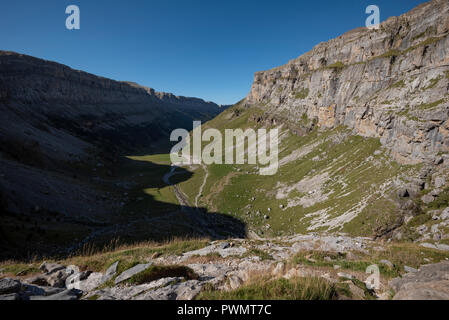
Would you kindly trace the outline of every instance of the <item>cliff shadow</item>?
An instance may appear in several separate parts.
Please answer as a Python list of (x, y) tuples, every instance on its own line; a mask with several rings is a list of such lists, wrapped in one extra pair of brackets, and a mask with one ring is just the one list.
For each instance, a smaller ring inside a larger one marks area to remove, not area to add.
[[(43, 203), (38, 207), (29, 207), (23, 206), (21, 210), (13, 210), (12, 201), (22, 201), (17, 197), (5, 199), (4, 193), (10, 193), (9, 187), (0, 183), (0, 197), (2, 208), (0, 215), (0, 260), (14, 259), (27, 260), (39, 257), (63, 257), (97, 251), (106, 248), (111, 249), (115, 246), (136, 244), (140, 242), (153, 241), (160, 242), (177, 238), (185, 239), (200, 238), (208, 238), (212, 240), (232, 238), (245, 238), (247, 233), (246, 224), (235, 217), (223, 213), (210, 211), (205, 208), (197, 208), (191, 203), (178, 185), (191, 179), (194, 173), (184, 168), (171, 167), (168, 156), (154, 154), (125, 157), (121, 157), (119, 164), (115, 164), (113, 176), (102, 175), (101, 171), (109, 171), (108, 167), (96, 168), (95, 175), (91, 175), (89, 187), (83, 191), (83, 197), (91, 196), (92, 200), (80, 200), (88, 210), (66, 214), (53, 211)], [(114, 209), (100, 213), (96, 211), (101, 201), (107, 201), (114, 204)], [(51, 172), (42, 172), (40, 177), (48, 181)], [(29, 184), (29, 188), (35, 189), (39, 192), (44, 191), (35, 184)], [(51, 197), (57, 190), (53, 191), (44, 197)], [(70, 208), (71, 202), (66, 202), (66, 207)], [(76, 179), (81, 179), (81, 172)], [(67, 197), (69, 192), (63, 192)]]
[(126, 242), (138, 238), (149, 240), (163, 240), (173, 238), (207, 237), (212, 239), (239, 238), (246, 238), (246, 224), (231, 215), (218, 212), (213, 212), (201, 207), (197, 207), (193, 204), (192, 193), (188, 196), (180, 186), (184, 182), (188, 181), (193, 178), (194, 173), (184, 168), (170, 165), (169, 154), (149, 155), (128, 156), (123, 159), (121, 167), (117, 175), (118, 179), (125, 184), (129, 182), (134, 184), (124, 193), (127, 200), (119, 215), (126, 221), (128, 227), (121, 230), (121, 239)]

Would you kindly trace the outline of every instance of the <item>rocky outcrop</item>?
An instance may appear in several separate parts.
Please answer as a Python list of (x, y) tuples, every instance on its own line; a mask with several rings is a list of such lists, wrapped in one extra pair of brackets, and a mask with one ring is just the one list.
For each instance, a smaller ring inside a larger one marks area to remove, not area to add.
[(259, 106), (266, 113), (259, 121), (274, 123), (280, 122), (299, 127), (318, 125), (324, 129), (344, 125), (353, 129), (354, 133), (362, 136), (379, 138), (383, 145), (391, 149), (396, 160), (402, 163), (417, 163), (425, 161), (435, 162), (436, 154), (449, 151), (449, 11), (449, 3), (444, 0), (436, 0), (423, 4), (399, 17), (393, 17), (382, 23), (379, 29), (357, 28), (337, 38), (318, 45), (309, 52), (283, 66), (267, 71), (256, 73), (252, 87), (245, 101), (247, 105)]
[(391, 288), (396, 291), (396, 295), (394, 296), (394, 300), (449, 300), (449, 262), (446, 261), (436, 264), (421, 266), (420, 270), (413, 270), (402, 277), (393, 279), (390, 283)]
[[(132, 267), (124, 260), (134, 253), (132, 248), (124, 253), (115, 251), (114, 255), (118, 260), (111, 265), (104, 274), (100, 272), (84, 271), (73, 265), (65, 266), (58, 263), (43, 263), (40, 268), (42, 274), (16, 279), (8, 278), (0, 279), (0, 300), (71, 300), (78, 299), (103, 300), (193, 300), (204, 290), (231, 291), (254, 282), (259, 276), (266, 281), (281, 279), (290, 280), (301, 278), (321, 279), (332, 284), (339, 284), (350, 289), (339, 293), (337, 299), (388, 299), (392, 297), (391, 289), (395, 291), (394, 299), (411, 299), (416, 300), (439, 299), (449, 299), (448, 272), (449, 263), (440, 255), (444, 262), (422, 265), (419, 270), (402, 264), (403, 254), (392, 255), (388, 244), (376, 242), (362, 237), (351, 237), (335, 234), (315, 234), (311, 235), (297, 235), (272, 239), (246, 240), (238, 239), (211, 242), (201, 249), (170, 255), (152, 256), (139, 255), (140, 262), (145, 262)], [(372, 282), (369, 269), (377, 267), (380, 272), (379, 283)], [(65, 279), (65, 284), (51, 283), (54, 278)], [(129, 265), (121, 273), (117, 272), (117, 266)], [(435, 251), (424, 251), (423, 256), (434, 255)], [(402, 275), (389, 281), (391, 274)], [(379, 258), (388, 255), (392, 261)], [(37, 283), (35, 279), (43, 279), (46, 281)], [(139, 252), (146, 252), (140, 248)]]

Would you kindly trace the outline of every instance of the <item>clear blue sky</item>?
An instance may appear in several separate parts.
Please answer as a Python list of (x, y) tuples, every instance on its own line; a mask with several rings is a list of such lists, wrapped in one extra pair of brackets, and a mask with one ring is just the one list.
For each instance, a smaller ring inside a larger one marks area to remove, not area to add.
[[(224, 104), (231, 104), (246, 96), (251, 86), (254, 72), (282, 65), (308, 51), (319, 42), (328, 40), (356, 27), (363, 26), (366, 18), (365, 9), (370, 4), (379, 5), (381, 12), (381, 22), (394, 15), (399, 15), (426, 1), (420, 0), (313, 0), (306, 1), (266, 0), (159, 0), (120, 1), (104, 0), (57, 0), (53, 1), (16, 0), (0, 2), (0, 49), (14, 51), (62, 63), (74, 68), (118, 80), (133, 81), (160, 91), (171, 92), (178, 95), (194, 96)], [(79, 5), (81, 13), (81, 30), (70, 31), (65, 28), (65, 7), (71, 4)]]

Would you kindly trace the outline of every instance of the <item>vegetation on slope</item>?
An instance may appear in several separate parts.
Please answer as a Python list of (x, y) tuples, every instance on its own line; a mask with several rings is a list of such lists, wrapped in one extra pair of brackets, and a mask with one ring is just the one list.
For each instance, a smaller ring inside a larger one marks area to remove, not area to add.
[[(277, 174), (273, 176), (260, 176), (256, 165), (211, 165), (206, 168), (208, 175), (199, 198), (199, 206), (234, 216), (243, 221), (260, 235), (269, 236), (277, 236), (311, 231), (340, 230), (359, 235), (371, 235), (373, 230), (396, 223), (399, 211), (392, 195), (394, 191), (391, 186), (391, 181), (413, 170), (414, 166), (402, 166), (392, 161), (377, 139), (354, 136), (343, 127), (322, 131), (315, 127), (309, 134), (302, 136), (294, 134), (289, 130), (281, 128), (281, 139), (279, 160), (281, 165)], [(205, 128), (217, 128), (224, 133), (224, 129), (240, 128), (244, 130), (248, 128), (259, 128), (263, 124), (252, 121), (264, 112), (256, 106), (248, 109), (237, 104), (203, 126)], [(198, 195), (197, 191), (204, 182), (205, 176), (205, 167), (189, 167), (193, 174), (192, 178), (178, 184), (193, 204)]]

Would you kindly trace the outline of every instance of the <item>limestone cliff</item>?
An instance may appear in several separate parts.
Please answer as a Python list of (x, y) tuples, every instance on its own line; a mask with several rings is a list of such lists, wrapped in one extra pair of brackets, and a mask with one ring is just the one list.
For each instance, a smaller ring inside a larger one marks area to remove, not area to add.
[[(87, 145), (94, 144), (112, 147), (120, 147), (133, 150), (140, 148), (148, 150), (159, 139), (168, 137), (172, 129), (180, 127), (190, 128), (193, 120), (208, 120), (221, 112), (222, 108), (214, 103), (195, 98), (179, 97), (169, 93), (157, 92), (153, 89), (140, 86), (134, 83), (116, 81), (100, 77), (53, 62), (11, 52), (0, 51), (0, 110), (2, 114), (0, 122), (0, 137), (4, 146), (13, 143), (39, 143), (40, 149), (46, 156), (66, 160), (69, 154), (83, 154)], [(1, 151), (10, 152), (10, 148), (4, 147)]]
[(402, 16), (389, 18), (377, 29), (359, 28), (346, 33), (335, 39), (319, 44), (310, 51), (285, 65), (268, 71), (256, 73), (253, 85), (246, 99), (246, 105), (260, 105), (266, 113), (258, 121), (282, 122), (293, 126), (298, 125), (308, 119), (309, 127), (316, 124), (322, 128), (331, 128), (342, 125), (352, 128), (355, 134), (380, 138), (382, 144), (391, 149), (395, 159), (402, 163), (434, 162), (436, 154), (449, 151), (449, 84), (449, 2), (445, 0), (435, 0), (423, 4)]

